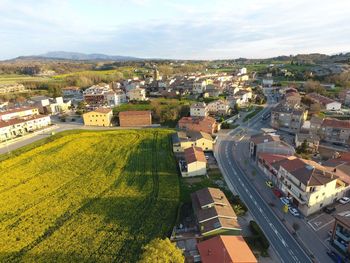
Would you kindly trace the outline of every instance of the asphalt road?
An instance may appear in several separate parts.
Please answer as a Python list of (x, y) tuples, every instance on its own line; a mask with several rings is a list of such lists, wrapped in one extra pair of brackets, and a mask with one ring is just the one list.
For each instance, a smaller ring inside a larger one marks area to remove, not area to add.
[[(226, 180), (228, 180), (243, 201), (244, 201), (256, 222), (257, 222), (263, 231), (282, 262), (296, 262), (303, 263), (312, 262), (311, 259), (304, 250), (276, 216), (252, 185), (245, 173), (241, 168), (237, 160), (239, 156), (234, 155), (234, 148), (236, 143), (231, 136), (234, 135), (241, 129), (238, 128), (222, 139), (218, 140), (216, 156), (220, 167)], [(250, 121), (250, 126), (255, 126), (265, 112), (269, 110), (270, 106), (268, 106), (251, 120)], [(270, 96), (269, 101), (273, 103)]]

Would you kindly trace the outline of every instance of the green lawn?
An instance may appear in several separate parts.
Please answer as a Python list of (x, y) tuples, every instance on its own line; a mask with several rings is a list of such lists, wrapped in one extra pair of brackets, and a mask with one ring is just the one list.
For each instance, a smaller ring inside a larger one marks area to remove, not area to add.
[(0, 156), (0, 235), (0, 262), (134, 262), (138, 260), (142, 247), (155, 237), (164, 237), (170, 233), (175, 222), (179, 201), (179, 182), (176, 166), (171, 149), (169, 136), (173, 130), (151, 130), (89, 131), (71, 131), (58, 134), (13, 152), (11, 157)]

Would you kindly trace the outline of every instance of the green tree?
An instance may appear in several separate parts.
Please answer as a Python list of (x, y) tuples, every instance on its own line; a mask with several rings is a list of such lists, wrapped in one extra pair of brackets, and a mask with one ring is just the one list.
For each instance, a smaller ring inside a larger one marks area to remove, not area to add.
[(181, 250), (179, 250), (173, 243), (169, 242), (171, 241), (167, 238), (163, 240), (158, 238), (153, 240), (150, 243), (143, 247), (143, 253), (139, 262), (140, 263), (183, 263), (184, 261), (184, 257), (182, 254)]

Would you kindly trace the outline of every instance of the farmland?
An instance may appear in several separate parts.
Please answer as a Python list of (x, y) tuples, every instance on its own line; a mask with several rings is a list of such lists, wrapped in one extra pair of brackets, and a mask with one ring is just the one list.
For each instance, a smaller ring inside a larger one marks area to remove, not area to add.
[(136, 262), (141, 252), (141, 247), (156, 237), (164, 237), (170, 232), (175, 220), (179, 199), (179, 182), (177, 176), (176, 165), (172, 156), (169, 138), (170, 130), (157, 130), (89, 131), (71, 131), (55, 135), (45, 142), (39, 142), (34, 146), (13, 154), (12, 158), (1, 158), (0, 167), (0, 262)]

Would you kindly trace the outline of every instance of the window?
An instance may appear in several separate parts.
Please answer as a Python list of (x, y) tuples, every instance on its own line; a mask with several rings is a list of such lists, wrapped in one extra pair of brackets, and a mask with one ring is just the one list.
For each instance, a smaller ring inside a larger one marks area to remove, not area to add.
[(323, 204), (322, 202), (320, 205), (320, 209), (323, 205)]

